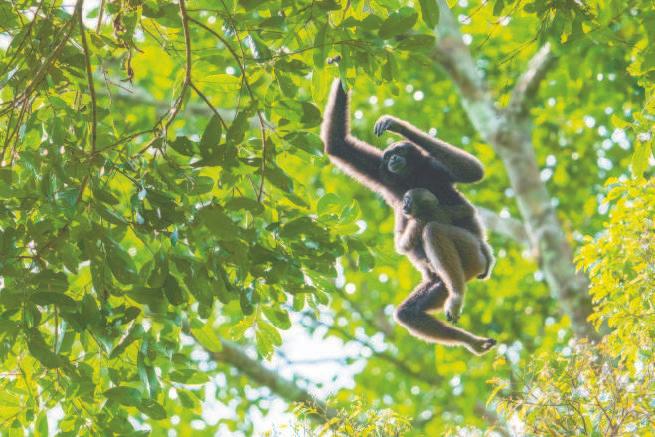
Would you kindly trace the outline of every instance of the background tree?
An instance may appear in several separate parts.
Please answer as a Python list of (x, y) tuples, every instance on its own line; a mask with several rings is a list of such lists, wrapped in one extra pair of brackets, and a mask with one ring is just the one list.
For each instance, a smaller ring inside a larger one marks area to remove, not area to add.
[[(261, 431), (264, 415), (281, 422), (279, 401), (312, 401), (316, 412), (307, 416), (343, 431), (349, 420), (405, 429), (402, 417), (410, 419), (413, 433), (433, 435), (458, 426), (514, 433), (507, 421), (512, 417), (535, 430), (551, 427), (561, 410), (571, 414), (557, 426), (570, 430), (629, 431), (653, 423), (642, 414), (653, 393), (637, 390), (610, 414), (590, 397), (576, 398), (575, 383), (547, 391), (548, 378), (530, 379), (524, 375), (575, 375), (596, 369), (591, 362), (601, 355), (614, 369), (604, 383), (585, 378), (601, 394), (622, 378), (647, 389), (646, 367), (654, 334), (649, 328), (652, 295), (643, 293), (652, 270), (642, 239), (648, 234), (650, 183), (625, 180), (651, 176), (653, 138), (653, 9), (648, 2), (599, 1), (584, 9), (576, 3), (496, 1), (479, 6), (464, 1), (364, 2), (251, 0), (99, 1), (24, 0), (0, 2), (0, 102), (0, 361), (0, 432), (75, 435), (95, 433), (240, 432)], [(487, 167), (487, 178), (464, 193), (480, 207), (499, 259), (491, 281), (471, 284), (461, 324), (500, 339), (496, 353), (475, 359), (464, 351), (428, 346), (393, 326), (390, 313), (418, 281), (418, 274), (393, 249), (393, 220), (384, 204), (329, 166), (317, 134), (329, 83), (338, 75), (353, 88), (353, 128), (359, 137), (383, 146), (371, 133), (376, 118), (390, 112), (477, 155)], [(619, 198), (606, 232), (586, 245), (579, 262), (589, 273), (596, 313), (587, 292), (588, 280), (574, 269), (573, 247), (604, 230), (609, 202)], [(567, 402), (544, 415), (515, 393), (532, 393), (535, 383), (547, 401), (557, 397)], [(359, 410), (347, 408), (355, 398), (381, 415), (359, 416)], [(593, 324), (606, 327), (599, 347), (570, 340), (600, 341)], [(600, 416), (596, 422), (575, 421), (584, 410)], [(331, 344), (338, 356), (311, 356)], [(633, 420), (618, 422), (625, 410)]]

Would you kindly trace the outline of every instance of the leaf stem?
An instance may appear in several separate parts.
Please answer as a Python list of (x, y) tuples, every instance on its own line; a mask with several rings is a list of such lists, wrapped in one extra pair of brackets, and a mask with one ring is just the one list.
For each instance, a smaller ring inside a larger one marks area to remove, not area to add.
[(86, 38), (86, 33), (81, 12), (78, 16), (78, 20), (81, 38), (85, 61), (85, 65), (87, 77), (88, 88), (91, 100), (92, 110), (91, 139), (91, 145), (93, 154), (96, 150), (97, 126), (97, 105), (96, 96), (91, 66), (91, 57)]

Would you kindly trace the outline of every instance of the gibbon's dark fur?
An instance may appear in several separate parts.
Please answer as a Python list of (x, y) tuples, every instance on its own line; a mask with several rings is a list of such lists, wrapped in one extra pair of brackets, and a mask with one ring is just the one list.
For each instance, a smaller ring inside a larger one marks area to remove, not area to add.
[[(485, 241), (468, 231), (451, 225), (453, 220), (475, 214), (475, 209), (469, 204), (442, 206), (434, 194), (423, 188), (408, 190), (403, 197), (403, 213), (410, 219), (403, 233), (395, 238), (398, 252), (407, 254), (421, 270), (437, 276), (442, 280), (448, 291), (448, 296), (444, 304), (444, 311), (449, 321), (456, 321), (460, 313), (466, 288), (466, 282), (475, 277), (484, 274), (490, 263), (491, 250)], [(492, 339), (483, 339), (466, 332), (457, 333), (463, 345), (473, 352), (480, 354), (490, 349), (496, 342)]]
[[(405, 193), (412, 188), (425, 188), (436, 196), (440, 204), (447, 206), (471, 204), (454, 188), (454, 183), (472, 183), (482, 179), (484, 172), (481, 163), (473, 156), (445, 142), (428, 135), (407, 122), (385, 115), (376, 123), (374, 131), (378, 136), (388, 130), (402, 135), (405, 139), (392, 144), (383, 151), (352, 136), (349, 127), (349, 99), (340, 81), (334, 80), (326, 107), (321, 133), (326, 152), (334, 163), (352, 177), (373, 191), (380, 194), (395, 211), (395, 229), (396, 241), (404, 232), (410, 220), (402, 212), (402, 200)], [(431, 316), (427, 312), (443, 308), (449, 296), (448, 290), (439, 276), (424, 267), (427, 256), (422, 250), (413, 251), (409, 257), (423, 275), (423, 281), (398, 308), (395, 314), (396, 320), (407, 328), (415, 335), (433, 342), (464, 345), (474, 353), (484, 353), (494, 344), (494, 340), (481, 338), (460, 329), (448, 325)], [(484, 230), (476, 214), (454, 219), (451, 227), (463, 232), (468, 231), (480, 239), (484, 239)], [(446, 245), (445, 254), (432, 254), (441, 257), (440, 262), (448, 262), (448, 258), (456, 257), (455, 248)], [(428, 231), (437, 232), (434, 226), (429, 226)], [(482, 272), (488, 271), (491, 266), (485, 266)]]
[[(406, 192), (403, 197), (403, 214), (413, 219), (406, 228), (402, 236), (396, 236), (402, 250), (407, 251), (407, 246), (413, 241), (428, 222), (435, 222), (446, 225), (452, 225), (456, 220), (473, 217), (477, 220), (477, 212), (474, 206), (466, 200), (458, 205), (442, 205), (434, 194), (425, 188), (415, 188)], [(488, 279), (494, 263), (493, 251), (486, 241), (484, 232), (473, 234), (478, 245), (478, 249), (484, 258), (484, 270), (476, 276), (480, 279)], [(419, 228), (419, 230), (408, 231), (410, 227)]]

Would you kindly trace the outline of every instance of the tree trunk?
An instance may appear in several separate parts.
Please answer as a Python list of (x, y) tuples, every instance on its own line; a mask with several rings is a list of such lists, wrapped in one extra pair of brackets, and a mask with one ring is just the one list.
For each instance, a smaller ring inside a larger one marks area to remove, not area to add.
[(499, 110), (482, 76), (476, 67), (468, 47), (464, 43), (457, 23), (445, 0), (437, 0), (440, 8), (440, 21), (435, 30), (438, 38), (433, 55), (434, 62), (446, 70), (457, 87), (465, 110), (472, 124), (483, 139), (493, 146), (505, 165), (532, 247), (538, 250), (542, 270), (552, 293), (558, 301), (562, 311), (570, 318), (573, 330), (577, 336), (597, 339), (598, 335), (587, 320), (592, 311), (592, 305), (588, 295), (586, 278), (576, 272), (572, 257), (572, 251), (555, 211), (545, 184), (541, 181), (532, 141), (532, 125), (529, 115), (528, 103), (552, 62), (552, 57), (548, 45), (541, 48), (530, 63), (527, 70), (518, 81), (507, 109)]

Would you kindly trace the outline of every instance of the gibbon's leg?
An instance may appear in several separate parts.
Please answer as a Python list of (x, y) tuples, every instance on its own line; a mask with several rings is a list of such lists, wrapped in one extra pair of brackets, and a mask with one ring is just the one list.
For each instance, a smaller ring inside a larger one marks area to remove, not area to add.
[(436, 278), (424, 280), (397, 309), (395, 315), (396, 320), (410, 331), (413, 335), (431, 342), (448, 345), (462, 345), (475, 354), (480, 355), (491, 349), (496, 343), (495, 339), (478, 337), (462, 329), (450, 326), (428, 314), (427, 311), (441, 308), (448, 297), (448, 292), (443, 282)]
[(444, 307), (448, 320), (456, 322), (460, 314), (467, 280), (483, 272), (485, 268), (486, 261), (480, 245), (480, 240), (468, 231), (457, 227), (436, 222), (430, 222), (425, 227), (423, 233), (423, 246), (426, 254), (438, 276), (442, 279), (449, 292), (449, 296)]

